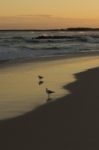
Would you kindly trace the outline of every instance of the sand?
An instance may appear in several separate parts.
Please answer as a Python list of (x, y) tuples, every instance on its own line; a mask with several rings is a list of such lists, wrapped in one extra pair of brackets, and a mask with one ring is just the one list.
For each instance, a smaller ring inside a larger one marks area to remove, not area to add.
[[(63, 74), (62, 69), (66, 75), (67, 72), (67, 78), (66, 83), (61, 77), (60, 79), (56, 76), (55, 76), (57, 80), (63, 81), (59, 86), (64, 84), (64, 90), (66, 93), (62, 98), (58, 98), (52, 101), (46, 103), (40, 106), (36, 109), (18, 117), (1, 121), (0, 122), (0, 146), (2, 150), (7, 150), (5, 149), (12, 150), (51, 150), (49, 149), (55, 150), (99, 150), (98, 142), (99, 136), (98, 137), (99, 129), (99, 109), (98, 111), (99, 103), (99, 67), (98, 69), (99, 63), (99, 57), (93, 56), (94, 57), (79, 58), (75, 58), (67, 60), (53, 61), (43, 63), (43, 68), (47, 66), (48, 70), (50, 70), (50, 66), (54, 66), (54, 69), (58, 67), (59, 71)], [(10, 69), (12, 70), (12, 66)], [(57, 72), (57, 68), (56, 70), (55, 72)], [(30, 64), (27, 65), (31, 66)], [(6, 69), (2, 70), (3, 71)], [(65, 79), (65, 74), (64, 77)]]

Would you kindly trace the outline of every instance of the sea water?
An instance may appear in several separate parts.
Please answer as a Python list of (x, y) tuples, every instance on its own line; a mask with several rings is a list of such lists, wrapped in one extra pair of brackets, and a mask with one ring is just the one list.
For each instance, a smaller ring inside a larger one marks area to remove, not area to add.
[[(0, 120), (15, 117), (26, 113), (33, 110), (37, 107), (45, 103), (48, 103), (48, 96), (46, 92), (46, 88), (56, 91), (51, 97), (51, 103), (58, 98), (70, 93), (65, 89), (63, 89), (63, 86), (71, 82), (75, 81), (73, 74), (83, 71), (91, 67), (99, 66), (99, 56), (94, 57), (86, 58), (88, 57), (70, 59), (66, 60), (57, 60), (42, 62), (32, 62), (14, 65), (2, 68), (1, 66), (0, 71)], [(21, 59), (38, 59), (42, 57), (53, 57), (71, 54), (75, 55), (79, 53), (93, 53), (99, 51), (99, 32), (77, 32), (55, 31), (0, 31), (0, 61), (16, 60)], [(40, 86), (39, 82), (38, 75), (44, 76), (43, 82)]]
[(50, 57), (61, 56), (71, 54), (75, 55), (77, 54), (98, 52), (99, 50), (99, 31), (87, 31), (83, 32), (79, 31), (74, 32), (64, 31), (0, 31), (0, 60), (6, 61), (8, 60), (27, 59), (45, 57)]

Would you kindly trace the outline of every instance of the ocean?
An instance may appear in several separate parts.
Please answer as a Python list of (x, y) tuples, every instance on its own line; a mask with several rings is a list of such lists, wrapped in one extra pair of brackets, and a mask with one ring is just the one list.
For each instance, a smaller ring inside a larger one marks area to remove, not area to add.
[(89, 53), (98, 52), (99, 50), (99, 31), (82, 31), (84, 32), (78, 31), (54, 31), (0, 31), (0, 61), (14, 60), (21, 59), (28, 59), (44, 57), (53, 57), (66, 55), (71, 54), (77, 55), (75, 54)]
[[(68, 90), (64, 90), (63, 86), (71, 82), (75, 81), (73, 74), (83, 71), (91, 67), (99, 66), (98, 62), (99, 58), (94, 57), (90, 58), (85, 57), (73, 59), (71, 61), (67, 60), (49, 61), (45, 63), (37, 62), (39, 63), (33, 63), (31, 62), (23, 64), (17, 65), (13, 65), (9, 67), (5, 67), (0, 69), (0, 120), (5, 119), (12, 118), (26, 113), (35, 109), (35, 108), (48, 102), (48, 96), (45, 89), (47, 88), (56, 92), (51, 95), (51, 101), (55, 100), (58, 98), (68, 94)], [(38, 59), (42, 57), (46, 57), (67, 56), (68, 54), (72, 54), (76, 56), (78, 54), (99, 52), (99, 32), (93, 31), (78, 32), (62, 31), (0, 31), (0, 62), (12, 60), (11, 61), (20, 59), (24, 60), (29, 59)], [(43, 81), (41, 85), (39, 80), (38, 75), (45, 76)]]

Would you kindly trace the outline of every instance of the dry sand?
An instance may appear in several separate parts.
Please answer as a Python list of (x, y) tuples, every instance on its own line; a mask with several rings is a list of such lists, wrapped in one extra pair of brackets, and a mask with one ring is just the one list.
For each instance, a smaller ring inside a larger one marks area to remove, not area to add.
[[(64, 88), (65, 90), (69, 90), (70, 94), (51, 102), (46, 103), (33, 111), (29, 112), (24, 115), (11, 119), (0, 121), (0, 148), (3, 150), (98, 150), (99, 148), (99, 91), (99, 67), (98, 69), (99, 61), (99, 57), (90, 57), (81, 59), (81, 58), (73, 60), (69, 60), (67, 63), (69, 64), (68, 67), (64, 66), (63, 69), (67, 69), (65, 70), (73, 73), (77, 71), (82, 73), (76, 73), (74, 82), (67, 84)], [(61, 60), (63, 66), (65, 60)], [(93, 68), (94, 69), (85, 70), (89, 68)], [(59, 65), (61, 63), (58, 60)], [(55, 65), (52, 61), (51, 63)]]

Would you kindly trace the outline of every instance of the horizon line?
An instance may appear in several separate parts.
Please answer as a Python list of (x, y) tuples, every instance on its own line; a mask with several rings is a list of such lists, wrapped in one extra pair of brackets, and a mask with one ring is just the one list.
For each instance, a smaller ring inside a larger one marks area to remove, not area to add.
[(0, 29), (0, 31), (95, 31), (99, 30), (99, 27), (95, 28), (97, 27), (70, 27), (66, 28), (55, 28), (49, 29), (51, 28), (45, 29), (47, 28), (43, 29)]

